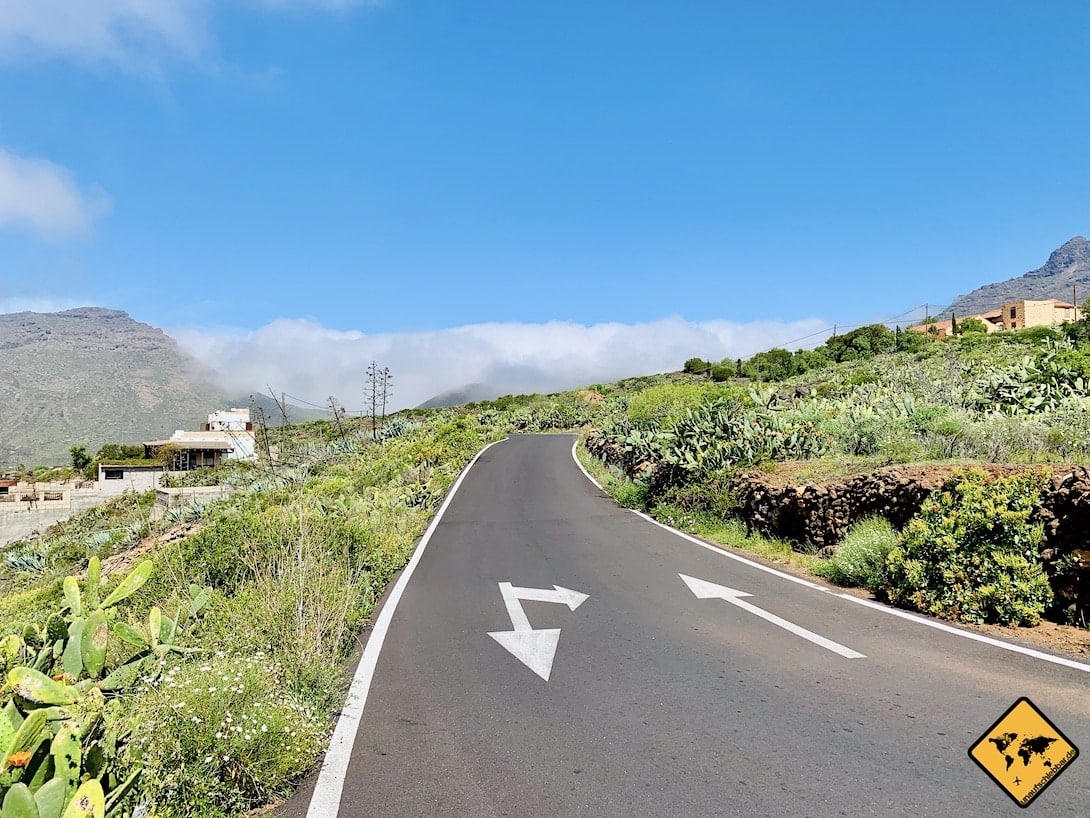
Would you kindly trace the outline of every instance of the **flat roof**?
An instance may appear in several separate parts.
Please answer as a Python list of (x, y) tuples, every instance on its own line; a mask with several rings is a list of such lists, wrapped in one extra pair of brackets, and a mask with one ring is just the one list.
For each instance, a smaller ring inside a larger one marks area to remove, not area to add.
[(159, 447), (170, 445), (180, 449), (195, 450), (205, 450), (228, 451), (232, 450), (234, 446), (228, 442), (218, 441), (193, 441), (171, 440), (167, 440), (146, 442), (142, 445), (150, 447)]

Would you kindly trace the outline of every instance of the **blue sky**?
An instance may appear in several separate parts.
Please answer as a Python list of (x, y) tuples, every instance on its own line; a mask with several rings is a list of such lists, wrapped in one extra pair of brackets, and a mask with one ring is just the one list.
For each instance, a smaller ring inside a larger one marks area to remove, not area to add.
[[(407, 401), (468, 381), (519, 371), (526, 382), (605, 377), (676, 367), (687, 353), (734, 357), (821, 329), (893, 316), (1035, 268), (1061, 243), (1088, 230), (1090, 90), (1090, 5), (1072, 2), (595, 2), (271, 0), (87, 0), (0, 0), (0, 311), (91, 304), (114, 307), (171, 332), (185, 347), (239, 379), (275, 378), (321, 399), (370, 357), (389, 357), (407, 377)], [(339, 362), (314, 373), (314, 357)]]

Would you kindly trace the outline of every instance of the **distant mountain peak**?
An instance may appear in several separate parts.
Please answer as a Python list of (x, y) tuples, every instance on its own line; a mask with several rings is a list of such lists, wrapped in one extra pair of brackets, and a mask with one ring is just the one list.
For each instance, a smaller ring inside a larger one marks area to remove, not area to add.
[(1073, 297), (1080, 303), (1090, 296), (1090, 241), (1080, 235), (1070, 239), (1058, 248), (1051, 252), (1045, 264), (1018, 277), (983, 286), (958, 298), (943, 315), (948, 315), (953, 312), (960, 316), (981, 313), (1000, 308), (1006, 302), (1018, 300), (1046, 300), (1052, 298), (1071, 303)]
[(1066, 242), (1051, 253), (1046, 263), (1039, 269), (1025, 273), (1025, 277), (1038, 278), (1043, 278), (1055, 275), (1074, 274), (1078, 268), (1090, 266), (1090, 243), (1083, 236), (1076, 236)]

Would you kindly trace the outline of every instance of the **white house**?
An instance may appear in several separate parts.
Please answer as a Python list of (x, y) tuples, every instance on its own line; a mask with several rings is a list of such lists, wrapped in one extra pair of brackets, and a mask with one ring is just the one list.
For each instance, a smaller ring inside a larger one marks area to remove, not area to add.
[(144, 443), (147, 457), (155, 457), (162, 447), (169, 446), (173, 451), (170, 468), (174, 471), (184, 471), (206, 466), (215, 466), (228, 459), (256, 460), (256, 443), (248, 408), (232, 408), (211, 413), (203, 429), (199, 431), (177, 430), (169, 439)]

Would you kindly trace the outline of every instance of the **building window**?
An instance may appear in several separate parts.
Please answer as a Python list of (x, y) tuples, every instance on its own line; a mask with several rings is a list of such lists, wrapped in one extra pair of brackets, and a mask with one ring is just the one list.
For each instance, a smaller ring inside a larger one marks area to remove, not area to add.
[(0, 496), (9, 494), (9, 487), (5, 486), (0, 486)]
[(1011, 307), (1010, 310), (1010, 317), (1011, 319), (1015, 319), (1017, 315), (1016, 309), (1018, 309), (1015, 307)]
[(105, 468), (103, 471), (103, 478), (106, 480), (120, 480), (124, 479), (124, 470), (120, 468)]

